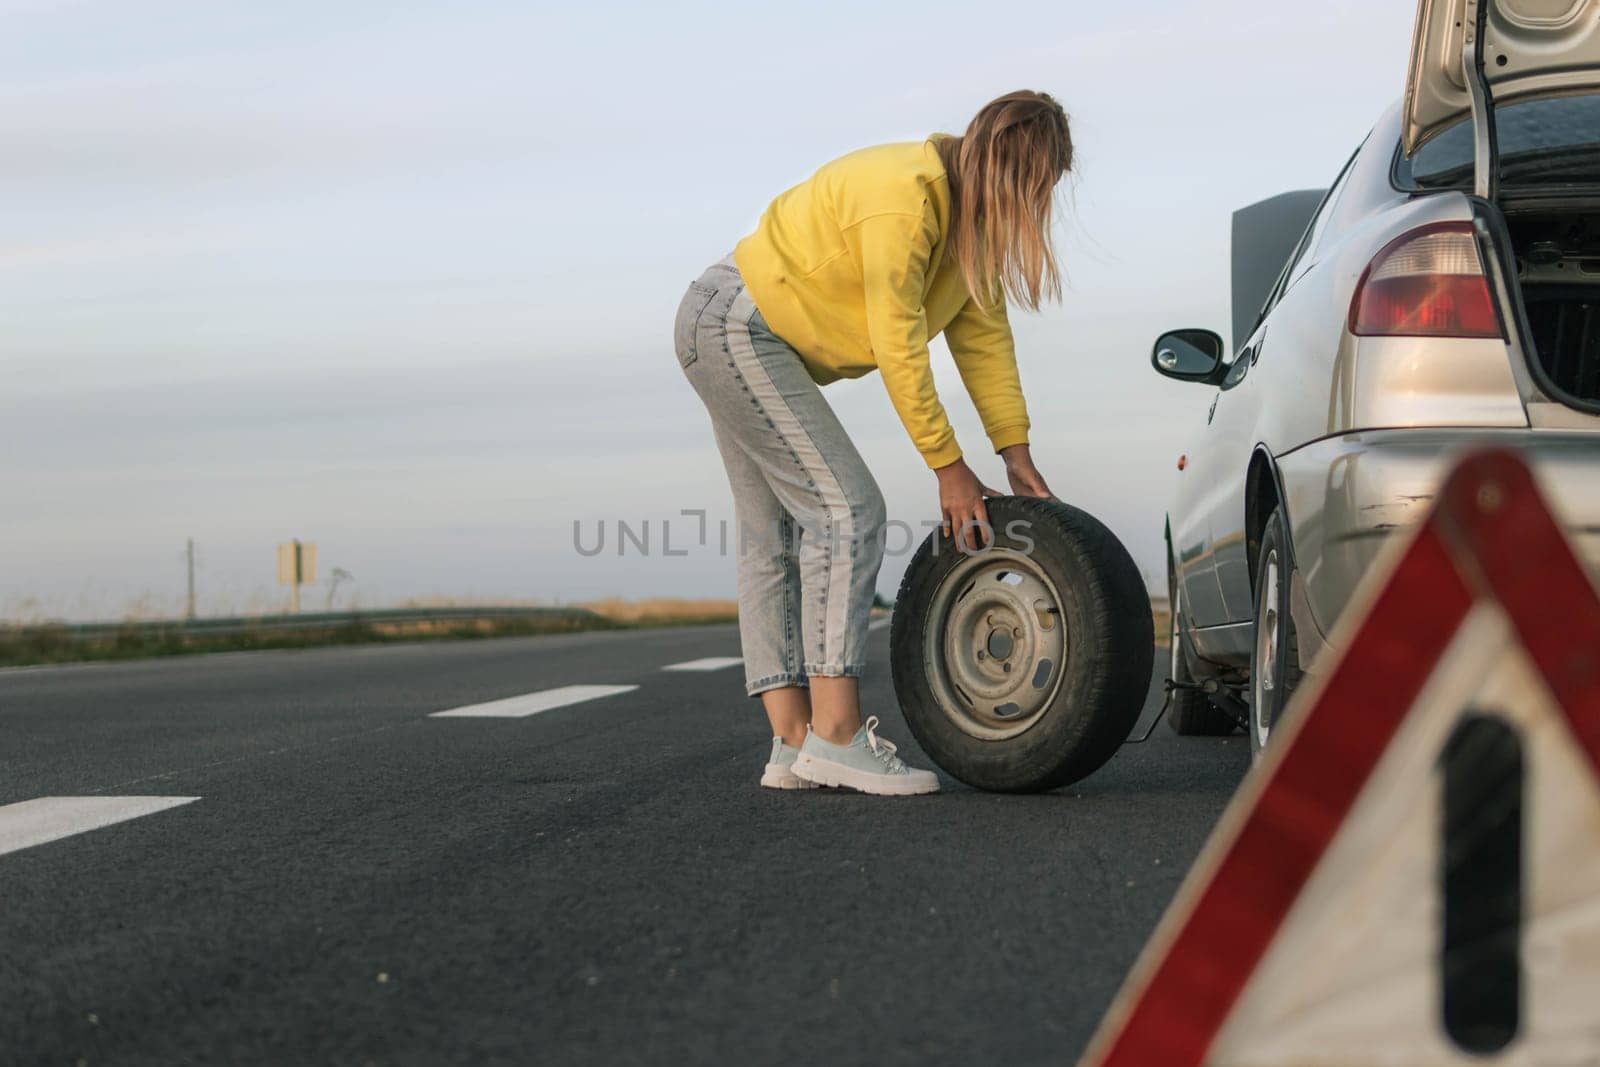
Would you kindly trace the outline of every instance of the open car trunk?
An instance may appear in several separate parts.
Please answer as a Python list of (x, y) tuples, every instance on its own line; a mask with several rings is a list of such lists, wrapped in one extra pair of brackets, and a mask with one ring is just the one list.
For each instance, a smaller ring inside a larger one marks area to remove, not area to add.
[(1594, 0), (1419, 0), (1404, 108), (1403, 148), (1408, 155), (1473, 112), (1474, 81), (1480, 81), (1484, 97), (1502, 105), (1532, 98), (1600, 91), (1600, 5)]
[(1518, 291), (1502, 296), (1521, 306), (1526, 325), (1521, 337), (1536, 384), (1553, 399), (1591, 413), (1600, 413), (1600, 0), (1419, 0), (1403, 115), (1402, 155), (1418, 190), (1469, 187), (1488, 214), (1501, 278)]
[(1558, 399), (1587, 408), (1600, 404), (1600, 200), (1581, 206), (1505, 208), (1506, 221), (1516, 262), (1514, 278), (1520, 290), (1529, 329), (1530, 360), (1536, 360), (1548, 388), (1553, 387)]

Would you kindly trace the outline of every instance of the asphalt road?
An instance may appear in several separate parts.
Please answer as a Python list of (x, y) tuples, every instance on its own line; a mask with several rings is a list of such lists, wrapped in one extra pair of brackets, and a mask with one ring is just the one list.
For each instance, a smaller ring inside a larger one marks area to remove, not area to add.
[[(824, 791), (777, 793), (756, 788), (769, 737), (757, 706), (743, 698), (739, 668), (693, 674), (663, 671), (665, 664), (738, 653), (733, 627), (247, 654), (0, 672), (0, 806), (52, 797), (198, 797), (193, 802), (0, 855), (0, 1063), (1066, 1063), (1078, 1054), (1249, 762), (1245, 740), (1178, 739), (1164, 727), (1079, 785), (1044, 797), (1002, 797), (973, 792), (948, 779), (937, 797), (886, 799)], [(520, 718), (434, 718), (429, 713), (572, 684), (638, 685), (632, 691)], [(895, 708), (885, 669), (866, 679), (865, 701), (911, 761), (923, 761)], [(883, 663), (888, 631), (876, 631), (872, 654)]]

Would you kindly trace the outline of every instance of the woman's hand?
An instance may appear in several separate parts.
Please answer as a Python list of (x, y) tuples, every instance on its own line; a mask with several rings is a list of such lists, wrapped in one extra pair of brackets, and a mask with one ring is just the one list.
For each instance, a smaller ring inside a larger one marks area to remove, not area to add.
[(1002, 450), (1001, 455), (1004, 461), (1010, 487), (1015, 495), (1048, 499), (1054, 496), (1034, 464), (1028, 444), (1019, 444)]
[(989, 527), (984, 497), (1001, 495), (982, 484), (963, 459), (936, 470), (939, 486), (940, 505), (944, 535), (955, 537), (958, 547), (964, 552), (975, 552), (989, 544)]

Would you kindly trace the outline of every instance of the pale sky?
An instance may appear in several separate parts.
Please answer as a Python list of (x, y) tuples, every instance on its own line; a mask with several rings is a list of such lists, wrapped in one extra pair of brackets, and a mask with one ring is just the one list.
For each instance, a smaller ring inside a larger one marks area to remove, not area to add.
[[(185, 538), (197, 540), (202, 614), (278, 609), (274, 545), (297, 535), (356, 578), (339, 593), (373, 607), (415, 598), (513, 600), (732, 595), (733, 563), (708, 549), (661, 557), (660, 524), (688, 507), (728, 519), (732, 504), (706, 416), (672, 357), (671, 320), (685, 285), (750, 229), (769, 199), (829, 159), (860, 146), (959, 130), (986, 100), (1016, 87), (1051, 91), (1072, 114), (1080, 164), (1060, 243), (1071, 282), (1065, 302), (1036, 317), (1013, 311), (1037, 462), (1059, 495), (1108, 521), (1157, 585), (1163, 581), (1161, 530), (1179, 453), (1203, 421), (1208, 391), (1161, 380), (1147, 366), (1151, 341), (1169, 326), (1227, 327), (1229, 213), (1287, 189), (1325, 186), (1403, 84), (1413, 10), (1410, 2), (983, 3), (629, 4), (0, 0), (0, 373), (0, 618), (108, 618), (181, 612)], [(873, 376), (825, 390), (884, 488), (893, 517), (915, 524), (937, 515), (935, 485)], [(941, 394), (979, 476), (1003, 489), (1001, 472), (941, 345), (934, 351)], [(651, 521), (652, 555), (616, 557), (616, 520)], [(608, 551), (591, 558), (574, 551), (573, 522), (591, 546), (604, 519)], [(879, 586), (892, 593), (904, 558), (888, 560)], [(694, 520), (678, 519), (672, 541), (683, 545)]]

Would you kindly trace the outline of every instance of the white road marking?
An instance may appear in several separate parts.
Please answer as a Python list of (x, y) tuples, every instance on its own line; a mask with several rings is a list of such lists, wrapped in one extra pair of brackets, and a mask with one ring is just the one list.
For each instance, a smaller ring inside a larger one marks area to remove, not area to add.
[(705, 672), (719, 670), (742, 664), (743, 660), (739, 657), (710, 657), (664, 666), (663, 671)]
[(520, 718), (556, 708), (633, 691), (640, 688), (636, 685), (571, 685), (478, 704), (460, 707), (433, 713), (428, 717), (465, 717)]
[(869, 623), (868, 630), (873, 631), (881, 629), (890, 625), (892, 621), (892, 617), (885, 617), (873, 621)]
[(0, 854), (5, 854), (191, 803), (199, 797), (125, 796), (71, 796), (65, 797), (46, 797), (0, 806)]

